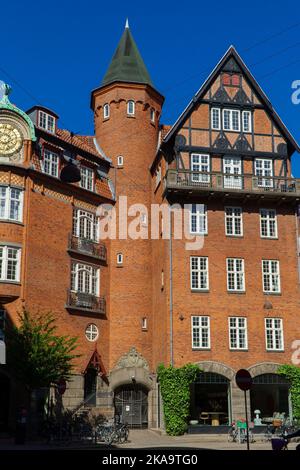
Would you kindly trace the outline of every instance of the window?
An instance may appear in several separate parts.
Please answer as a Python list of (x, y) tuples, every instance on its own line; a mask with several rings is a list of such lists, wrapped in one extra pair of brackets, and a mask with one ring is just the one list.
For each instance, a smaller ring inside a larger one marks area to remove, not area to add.
[(117, 256), (117, 263), (118, 265), (122, 265), (123, 263), (123, 255), (122, 253), (118, 253)]
[(223, 130), (234, 131), (240, 131), (240, 112), (239, 110), (225, 109), (223, 111)]
[(22, 220), (23, 198), (23, 190), (16, 188), (5, 186), (0, 186), (0, 220), (9, 220), (21, 222)]
[(207, 209), (206, 205), (202, 204), (193, 204), (191, 205), (190, 214), (190, 233), (197, 234), (207, 234)]
[(94, 173), (93, 169), (87, 167), (81, 166), (81, 171), (80, 169), (81, 174), (81, 178), (80, 185), (81, 187), (90, 191), (93, 191), (94, 189)]
[(147, 323), (147, 319), (148, 318), (144, 317), (142, 319), (142, 330), (147, 330), (148, 326)]
[(151, 107), (150, 114), (150, 118), (152, 123), (155, 123), (155, 110), (152, 108)]
[(91, 342), (93, 342), (97, 340), (99, 336), (99, 331), (98, 327), (94, 324), (89, 324), (86, 328), (85, 333), (86, 339)]
[(230, 349), (247, 349), (248, 346), (247, 341), (247, 319), (242, 317), (229, 317), (229, 339)]
[(223, 161), (223, 171), (226, 176), (224, 176), (224, 188), (242, 189), (242, 176), (236, 176), (241, 175), (242, 171), (242, 164), (241, 157), (236, 156), (224, 156)]
[(55, 133), (55, 118), (52, 116), (42, 111), (39, 111), (39, 127), (49, 132), (54, 133)]
[(104, 119), (108, 119), (110, 116), (110, 106), (107, 102), (105, 105), (104, 103), (103, 110), (103, 117)]
[(263, 187), (268, 188), (273, 186), (273, 169), (272, 160), (268, 159), (255, 159), (255, 175), (259, 177), (257, 183), (259, 187)]
[(135, 102), (132, 100), (131, 100), (127, 102), (127, 114), (130, 115), (134, 115), (135, 113)]
[(262, 262), (263, 280), (263, 292), (268, 293), (280, 293), (280, 278), (279, 261), (277, 260), (263, 260)]
[(73, 218), (73, 235), (80, 238), (94, 241), (98, 241), (98, 220), (95, 214), (79, 209), (74, 209)]
[(225, 207), (225, 231), (226, 235), (231, 236), (242, 236), (243, 234), (242, 212), (242, 209), (239, 207)]
[(118, 156), (117, 159), (117, 165), (120, 167), (122, 167), (124, 163), (124, 160), (123, 156)]
[(155, 189), (157, 188), (161, 181), (162, 171), (161, 166), (160, 164), (156, 170), (155, 175)]
[(212, 108), (211, 111), (211, 125), (212, 129), (219, 130), (220, 130), (220, 109), (218, 108)]
[(242, 112), (242, 116), (243, 132), (250, 133), (252, 129), (251, 120), (251, 112), (249, 111), (244, 111)]
[(165, 289), (164, 288), (164, 272), (162, 269), (161, 274), (161, 290)]
[(99, 292), (99, 269), (93, 266), (77, 262), (72, 262), (71, 279), (71, 290), (75, 292), (90, 294), (97, 296)]
[(245, 291), (245, 285), (244, 264), (244, 260), (236, 258), (227, 258), (227, 287), (228, 291)]
[(56, 177), (58, 177), (59, 171), (59, 156), (55, 153), (46, 149), (44, 150), (43, 167), (43, 172), (49, 175)]
[(21, 249), (15, 247), (5, 246), (1, 245), (0, 248), (0, 281), (11, 281), (20, 282), (20, 269)]
[[(195, 182), (201, 182), (207, 184), (210, 180), (209, 174), (208, 174), (210, 170), (210, 166), (209, 155), (204, 154), (192, 154), (191, 157), (191, 168), (192, 172), (196, 172), (192, 174), (192, 181)], [(200, 174), (198, 172), (203, 172), (207, 174), (201, 174)]]
[(265, 318), (265, 323), (266, 345), (266, 350), (282, 351), (284, 348), (283, 330), (282, 319), (278, 318)]
[(277, 238), (277, 221), (276, 210), (270, 209), (260, 209), (260, 234), (262, 238)]
[(239, 86), (240, 84), (240, 75), (236, 74), (229, 74), (226, 73), (222, 74), (222, 81), (223, 85), (228, 86)]
[(191, 316), (192, 326), (192, 349), (210, 349), (210, 318), (207, 316)]
[(194, 290), (208, 290), (209, 288), (208, 261), (208, 257), (202, 257), (194, 256), (190, 258), (190, 267), (191, 289)]

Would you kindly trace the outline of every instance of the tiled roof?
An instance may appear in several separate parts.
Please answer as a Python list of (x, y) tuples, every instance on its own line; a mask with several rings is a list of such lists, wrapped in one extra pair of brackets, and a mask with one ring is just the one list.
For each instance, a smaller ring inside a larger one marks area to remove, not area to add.
[(104, 160), (103, 158), (96, 149), (93, 142), (93, 137), (91, 136), (75, 135), (71, 136), (71, 134), (68, 130), (62, 129), (57, 129), (56, 135), (61, 139), (66, 142), (73, 145), (78, 148), (95, 156)]

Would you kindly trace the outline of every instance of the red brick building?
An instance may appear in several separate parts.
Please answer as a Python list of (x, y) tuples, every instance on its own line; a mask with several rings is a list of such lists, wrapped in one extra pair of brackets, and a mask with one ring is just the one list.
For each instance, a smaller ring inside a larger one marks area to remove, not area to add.
[[(63, 399), (65, 407), (76, 409), (93, 405), (102, 413), (111, 415), (116, 411), (135, 426), (161, 427), (162, 408), (155, 371), (159, 363), (179, 365), (197, 362), (203, 371), (192, 389), (191, 419), (211, 424), (225, 424), (243, 414), (243, 394), (236, 388), (234, 377), (238, 368), (247, 368), (254, 378), (250, 407), (252, 419), (257, 408), (265, 418), (277, 413), (292, 414), (288, 386), (277, 373), (278, 365), (291, 362), (293, 341), (299, 338), (299, 321), (297, 315), (299, 303), (296, 207), (300, 196), (300, 184), (291, 174), (291, 158), (298, 146), (234, 48), (229, 49), (173, 126), (162, 126), (160, 118), (164, 98), (155, 88), (127, 26), (100, 87), (92, 91), (91, 106), (94, 113), (95, 136), (82, 136), (60, 129), (58, 116), (51, 110), (37, 106), (25, 113), (11, 104), (6, 95), (0, 103), (0, 217), (2, 269), (0, 284), (1, 310), (14, 322), (22, 306), (33, 312), (53, 311), (60, 331), (78, 336), (80, 358)], [(100, 240), (97, 208), (108, 203), (116, 208), (117, 235), (114, 239)], [(64, 184), (58, 176), (70, 159), (77, 162), (82, 177), (79, 184)], [(175, 211), (172, 204), (185, 208), (186, 221), (184, 237), (175, 237)], [(3, 400), (13, 400), (11, 378), (4, 365), (0, 368)], [(136, 240), (126, 234), (129, 229), (121, 211), (125, 195), (129, 220), (137, 225), (141, 235)], [(155, 218), (154, 205), (162, 205), (156, 237), (151, 236)], [(186, 245), (191, 237), (198, 237), (202, 245)], [(8, 415), (2, 412), (0, 420), (7, 421)]]

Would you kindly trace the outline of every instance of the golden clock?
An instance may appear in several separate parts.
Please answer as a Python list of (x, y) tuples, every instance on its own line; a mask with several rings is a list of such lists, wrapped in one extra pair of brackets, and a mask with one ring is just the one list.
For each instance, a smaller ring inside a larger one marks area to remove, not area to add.
[(21, 149), (22, 145), (22, 136), (20, 132), (17, 128), (12, 125), (8, 123), (0, 123), (0, 154), (5, 155), (10, 155), (15, 153)]

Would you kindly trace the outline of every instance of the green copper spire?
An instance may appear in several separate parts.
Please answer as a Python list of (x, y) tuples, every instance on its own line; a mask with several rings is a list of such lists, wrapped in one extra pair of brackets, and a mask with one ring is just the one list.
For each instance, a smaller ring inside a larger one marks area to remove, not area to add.
[(116, 81), (139, 83), (153, 85), (151, 79), (135, 42), (129, 28), (129, 23), (127, 18), (125, 29), (111, 62), (102, 82), (103, 86)]

